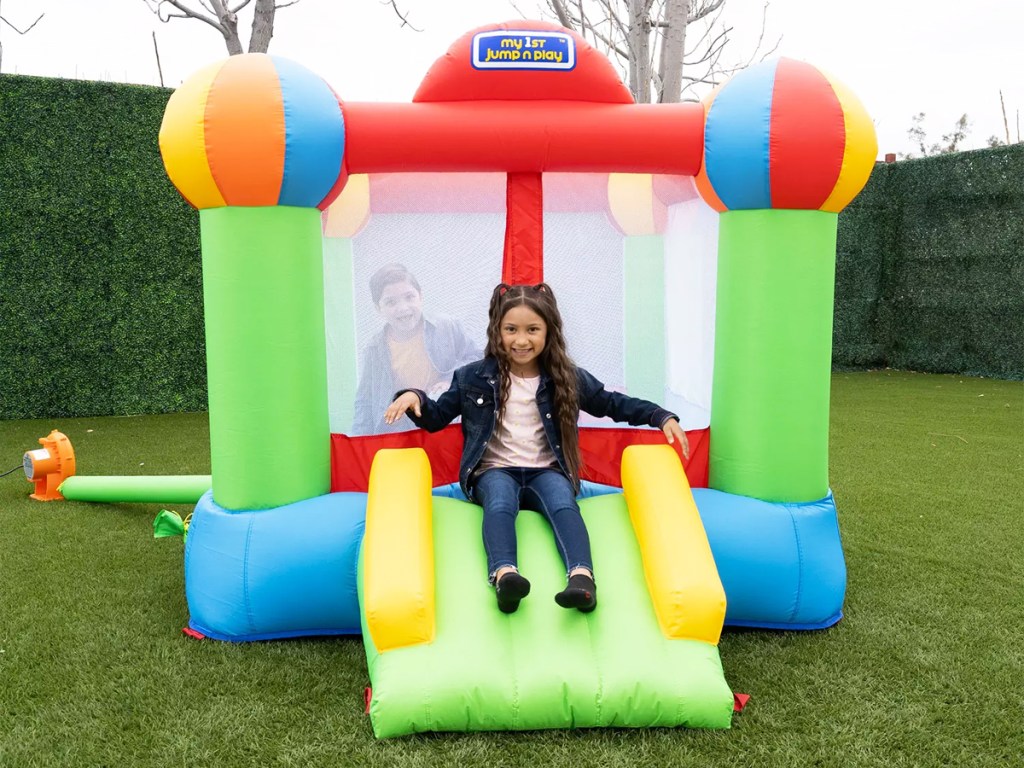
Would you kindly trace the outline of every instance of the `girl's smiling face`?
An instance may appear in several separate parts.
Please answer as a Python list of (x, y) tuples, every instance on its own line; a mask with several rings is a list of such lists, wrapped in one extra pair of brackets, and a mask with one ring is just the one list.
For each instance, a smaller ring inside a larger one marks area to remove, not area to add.
[(508, 310), (503, 317), (500, 325), (501, 345), (509, 359), (511, 372), (519, 377), (532, 377), (539, 374), (539, 359), (545, 347), (548, 326), (540, 315), (527, 306), (516, 306)]

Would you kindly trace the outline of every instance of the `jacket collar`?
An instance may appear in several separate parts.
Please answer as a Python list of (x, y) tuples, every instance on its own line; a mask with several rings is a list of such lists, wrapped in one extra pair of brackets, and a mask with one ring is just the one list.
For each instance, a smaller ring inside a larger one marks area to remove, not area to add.
[(496, 359), (492, 357), (485, 357), (480, 361), (475, 370), (476, 375), (485, 378), (495, 377), (498, 372), (498, 364)]
[[(496, 378), (498, 373), (498, 364), (496, 359), (492, 357), (485, 357), (476, 367), (474, 371), (476, 375), (484, 379)], [(550, 377), (545, 369), (541, 366), (540, 373), (540, 388), (544, 388), (550, 380)], [(495, 386), (499, 385), (495, 380)]]

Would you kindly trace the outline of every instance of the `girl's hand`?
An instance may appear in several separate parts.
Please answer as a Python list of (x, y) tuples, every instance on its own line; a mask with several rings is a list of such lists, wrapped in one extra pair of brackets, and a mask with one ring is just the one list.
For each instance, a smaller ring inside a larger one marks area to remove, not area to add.
[(407, 411), (411, 409), (417, 417), (421, 416), (421, 405), (420, 400), (417, 394), (413, 392), (405, 392), (393, 401), (385, 411), (384, 420), (387, 425), (392, 424), (402, 417)]
[(689, 458), (689, 447), (688, 440), (685, 433), (675, 418), (670, 418), (663, 424), (662, 429), (669, 444), (674, 444), (675, 440), (679, 440), (684, 458)]

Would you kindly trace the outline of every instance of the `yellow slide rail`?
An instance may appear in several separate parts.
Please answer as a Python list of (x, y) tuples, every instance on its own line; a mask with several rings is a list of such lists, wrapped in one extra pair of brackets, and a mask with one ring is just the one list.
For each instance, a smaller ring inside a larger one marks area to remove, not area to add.
[(640, 547), (646, 581), (663, 635), (673, 639), (695, 639), (717, 644), (723, 627), (726, 608), (726, 597), (690, 487), (678, 455), (668, 444), (660, 445), (633, 445), (624, 449), (621, 466), (622, 483), (631, 521)]
[(409, 449), (382, 449), (376, 453), (370, 471), (363, 550), (363, 607), (370, 636), (379, 653), (397, 648), (432, 642), (435, 635), (435, 586), (432, 517), (432, 478), (428, 457), (421, 448)]

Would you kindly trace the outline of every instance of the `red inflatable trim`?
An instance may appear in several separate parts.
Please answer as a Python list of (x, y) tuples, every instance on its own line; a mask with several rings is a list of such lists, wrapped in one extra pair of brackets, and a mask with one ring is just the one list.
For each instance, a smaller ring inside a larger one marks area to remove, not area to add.
[[(419, 447), (425, 450), (430, 461), (434, 487), (457, 482), (462, 448), (461, 425), (454, 424), (437, 433), (416, 430), (386, 435), (351, 437), (340, 434), (331, 434), (331, 492), (367, 492), (369, 472), (375, 454), (379, 449)], [(663, 444), (665, 438), (660, 431), (625, 428), (581, 428), (580, 433), (581, 451), (585, 467), (582, 478), (593, 482), (616, 486), (621, 484), (620, 462), (623, 449), (631, 444)], [(683, 462), (691, 487), (708, 487), (708, 462), (709, 428), (687, 431), (691, 456)]]
[(502, 281), (511, 285), (533, 285), (543, 281), (543, 198), (541, 173), (509, 173), (507, 177), (506, 223), (503, 258)]
[[(445, 54), (434, 63), (425, 76), (413, 98), (413, 102), (438, 102), (492, 100), (560, 100), (631, 104), (633, 98), (609, 60), (575, 32), (549, 22), (522, 20), (489, 25), (472, 30), (456, 40)], [(573, 69), (564, 71), (532, 70), (482, 70), (473, 68), (471, 47), (474, 36), (480, 33), (499, 30), (556, 32), (569, 35), (575, 40), (576, 62)]]
[(349, 173), (414, 172), (418, 171), (609, 172), (695, 175), (702, 165), (704, 114), (701, 104), (601, 104), (581, 102), (485, 102), (399, 104), (354, 102), (345, 104), (346, 138), (346, 166)]
[(841, 170), (846, 140), (845, 118), (842, 107), (832, 85), (822, 73), (809, 64), (783, 58), (778, 62), (772, 98), (769, 145), (770, 191), (772, 209), (818, 209), (832, 193)]

